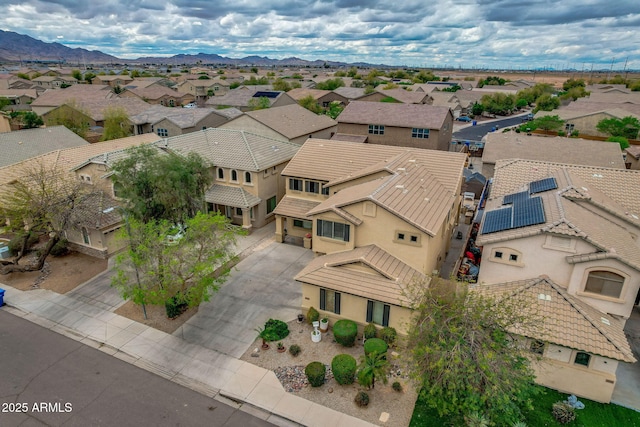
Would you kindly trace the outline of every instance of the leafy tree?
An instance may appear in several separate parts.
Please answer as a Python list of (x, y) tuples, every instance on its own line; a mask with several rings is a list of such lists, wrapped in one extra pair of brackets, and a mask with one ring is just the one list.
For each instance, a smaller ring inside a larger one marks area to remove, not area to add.
[(628, 142), (627, 138), (619, 136), (612, 136), (607, 139), (607, 142), (614, 142), (619, 144), (622, 151), (623, 150), (624, 150), (630, 146), (629, 142)]
[(347, 76), (353, 78), (355, 78), (358, 73), (357, 72), (357, 67), (353, 66), (347, 71)]
[(382, 88), (386, 90), (395, 89), (399, 88), (399, 85), (395, 83), (391, 82), (389, 82)]
[(534, 377), (529, 360), (518, 345), (514, 345), (516, 338), (509, 331), (516, 326), (523, 331), (535, 322), (534, 310), (523, 310), (524, 302), (519, 297), (497, 300), (470, 289), (464, 284), (433, 278), (429, 286), (419, 283), (410, 290), (413, 313), (407, 336), (411, 376), (422, 385), (421, 398), (441, 416), (468, 416), (475, 412), (481, 413), (496, 425), (508, 425), (522, 419), (522, 409), (531, 407), (531, 398), (538, 390), (533, 383)]
[(228, 219), (219, 213), (211, 214), (198, 213), (192, 218), (187, 219), (184, 223), (185, 228), (181, 238), (169, 244), (167, 238), (176, 226), (168, 220), (154, 220), (144, 223), (132, 218), (128, 219), (127, 225), (121, 229), (120, 236), (127, 244), (127, 250), (116, 257), (115, 274), (112, 278), (112, 286), (118, 289), (123, 298), (130, 299), (137, 305), (165, 305), (170, 301), (194, 307), (204, 301), (208, 301), (210, 297), (228, 277), (230, 261), (234, 259), (233, 250), (237, 236), (241, 233), (239, 228), (231, 226)]
[(544, 94), (539, 97), (535, 100), (536, 106), (534, 109), (534, 113), (540, 111), (551, 111), (559, 107), (560, 103), (560, 99), (556, 96), (553, 96), (549, 94)]
[(296, 87), (300, 87), (300, 83), (298, 82), (292, 82), (292, 84), (281, 78), (277, 78), (273, 83), (272, 86), (275, 91), (282, 91), (287, 92), (291, 90), (292, 88)]
[(420, 72), (415, 75), (414, 74), (413, 80), (414, 82), (419, 83), (426, 83), (430, 81), (438, 81), (441, 79), (440, 78), (434, 75), (432, 71), (422, 70)]
[(490, 95), (485, 95), (481, 98), (480, 102), (486, 111), (493, 114), (505, 115), (510, 113), (515, 107), (516, 100), (514, 95), (502, 93), (498, 92)]
[(256, 78), (255, 76), (251, 76), (251, 77), (243, 82), (246, 85), (268, 85), (269, 81), (267, 77), (265, 76), (261, 77), (257, 79)]
[(112, 92), (116, 94), (120, 94), (125, 91), (124, 90), (120, 85), (117, 85), (112, 88)]
[(11, 102), (8, 98), (4, 97), (0, 97), (0, 110), (1, 110), (5, 107), (11, 104)]
[(256, 67), (252, 67), (251, 70), (252, 73), (257, 74), (258, 74), (258, 68)]
[(25, 73), (17, 73), (17, 77), (18, 77), (25, 80), (31, 80), (31, 79), (29, 75)]
[(301, 106), (312, 112), (317, 114), (321, 114), (323, 110), (321, 106), (320, 106), (312, 95), (308, 95), (308, 96), (301, 98), (298, 102)]
[(112, 167), (114, 185), (118, 186), (118, 192), (125, 202), (125, 210), (131, 218), (146, 222), (153, 220), (167, 220), (175, 224), (185, 222), (187, 218), (192, 218), (203, 207), (204, 199), (204, 193), (211, 181), (207, 163), (203, 158), (193, 152), (186, 156), (181, 156), (171, 153), (163, 155), (154, 146), (140, 146), (128, 149), (126, 157), (114, 163)]
[(551, 94), (555, 93), (555, 88), (549, 84), (540, 83), (530, 88), (523, 89), (517, 92), (516, 97), (519, 98), (526, 99), (529, 105), (532, 105), (541, 95), (546, 94)]
[(463, 89), (457, 84), (455, 84), (455, 85), (443, 88), (442, 91), (445, 92), (458, 92), (456, 91)]
[(339, 70), (334, 73), (335, 78), (336, 77), (346, 77), (347, 75), (346, 71), (342, 70)]
[(102, 140), (105, 141), (127, 137), (131, 135), (130, 127), (131, 127), (127, 113), (125, 109), (121, 107), (110, 106), (105, 109), (104, 114), (104, 130)]
[(72, 100), (49, 112), (46, 119), (47, 126), (63, 125), (80, 137), (85, 138), (89, 130), (89, 120), (88, 113), (74, 100)]
[(629, 84), (629, 89), (632, 91), (640, 91), (640, 80), (637, 80)]
[(629, 139), (637, 139), (640, 128), (640, 121), (636, 118), (632, 116), (627, 116), (621, 119), (616, 118), (602, 119), (596, 126), (597, 130), (614, 137), (623, 137)]
[(497, 85), (501, 86), (505, 84), (507, 81), (506, 79), (496, 76), (489, 76), (485, 79), (480, 79), (478, 82), (478, 87), (482, 88), (483, 86), (488, 85)]
[(141, 74), (139, 70), (135, 69), (131, 71), (130, 76), (132, 78), (136, 78), (141, 77)]
[(476, 101), (472, 107), (471, 112), (473, 116), (477, 116), (481, 115), (484, 111), (484, 106), (481, 104), (477, 102)]
[(331, 91), (337, 89), (338, 87), (342, 87), (345, 86), (344, 81), (340, 78), (335, 78), (333, 79), (329, 79), (323, 82), (320, 82), (316, 84), (315, 88), (321, 90), (329, 90)]
[(556, 115), (547, 115), (538, 118), (532, 121), (526, 123), (520, 126), (519, 129), (524, 132), (528, 130), (528, 131), (532, 131), (537, 129), (541, 129), (547, 131), (556, 131), (562, 128), (565, 122)]
[(257, 110), (266, 109), (270, 107), (271, 105), (268, 97), (261, 97), (255, 98), (255, 97), (248, 101), (248, 107), (252, 110)]
[(376, 378), (381, 379), (385, 385), (388, 381), (387, 375), (390, 365), (385, 354), (374, 351), (362, 356), (360, 365), (359, 365), (357, 374), (358, 382), (361, 385), (371, 389), (375, 388), (375, 382)]
[(338, 101), (332, 101), (329, 105), (325, 112), (330, 117), (335, 120), (340, 114), (344, 109), (344, 106)]
[[(17, 258), (12, 261), (3, 261), (0, 273), (5, 274), (16, 272), (36, 271), (42, 269), (46, 259), (53, 247), (64, 237), (63, 232), (83, 218), (86, 209), (91, 208), (88, 197), (90, 188), (77, 180), (66, 171), (43, 163), (35, 163), (24, 168), (21, 172), (20, 178), (4, 189), (0, 198), (0, 216), (9, 220), (7, 224), (10, 229), (21, 232), (23, 238), (22, 249)], [(46, 246), (41, 250), (35, 263), (30, 265), (20, 265), (19, 261), (25, 253), (29, 236), (49, 236)]]
[(239, 87), (240, 85), (240, 83), (238, 82), (232, 82), (230, 85), (230, 89), (235, 89)]
[(34, 112), (29, 111), (22, 114), (22, 119), (23, 127), (27, 129), (40, 127), (44, 124), (43, 119)]
[(579, 98), (588, 96), (591, 92), (587, 92), (583, 86), (576, 86), (569, 89), (564, 93), (560, 95), (560, 99), (565, 100), (566, 100), (570, 99), (574, 101), (578, 99)]
[(573, 88), (578, 87), (582, 87), (583, 89), (586, 85), (585, 81), (582, 79), (575, 79), (571, 78), (569, 79), (563, 83), (563, 89), (564, 91), (568, 91)]
[(73, 78), (75, 78), (78, 82), (83, 80), (83, 77), (81, 71), (77, 69), (73, 69), (71, 74)]
[(522, 98), (518, 98), (516, 102), (516, 108), (520, 109), (528, 106), (529, 104), (529, 103), (526, 99)]
[(92, 84), (93, 79), (95, 79), (97, 75), (91, 72), (86, 72), (84, 75), (84, 79), (88, 84)]

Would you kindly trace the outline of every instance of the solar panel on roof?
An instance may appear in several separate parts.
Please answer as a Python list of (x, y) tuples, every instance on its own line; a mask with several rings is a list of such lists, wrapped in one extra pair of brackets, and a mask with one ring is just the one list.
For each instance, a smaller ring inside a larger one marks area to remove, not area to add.
[(514, 193), (506, 195), (503, 197), (503, 205), (510, 204), (511, 204), (519, 200), (525, 200), (529, 198), (529, 192), (525, 191), (522, 192)]
[(278, 96), (280, 92), (268, 91), (257, 91), (253, 96), (254, 98), (265, 97), (273, 99), (278, 97)]
[(545, 218), (542, 199), (539, 197), (534, 197), (516, 202), (513, 206), (513, 219), (512, 228), (526, 227), (531, 225), (540, 224), (545, 222)]
[(486, 234), (505, 230), (511, 228), (512, 220), (512, 207), (498, 209), (484, 213), (484, 222), (482, 232), (482, 234)]
[(529, 185), (529, 192), (532, 194), (543, 192), (554, 189), (558, 188), (555, 178), (551, 177), (552, 178), (547, 178), (540, 180), (531, 182)]

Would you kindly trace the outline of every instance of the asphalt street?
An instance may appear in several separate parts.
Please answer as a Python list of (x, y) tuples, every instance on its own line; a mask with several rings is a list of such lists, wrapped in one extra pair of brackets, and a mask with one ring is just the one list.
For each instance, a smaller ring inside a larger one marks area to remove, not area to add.
[(177, 426), (253, 427), (272, 426), (272, 424), (240, 410), (181, 386), (78, 342), (8, 313), (0, 309), (0, 427), (27, 426)]
[(521, 124), (523, 118), (529, 113), (524, 113), (519, 115), (506, 118), (493, 120), (480, 123), (475, 126), (467, 126), (453, 133), (452, 138), (453, 141), (481, 141), (482, 137), (484, 136), (497, 126), (499, 130), (508, 127)]

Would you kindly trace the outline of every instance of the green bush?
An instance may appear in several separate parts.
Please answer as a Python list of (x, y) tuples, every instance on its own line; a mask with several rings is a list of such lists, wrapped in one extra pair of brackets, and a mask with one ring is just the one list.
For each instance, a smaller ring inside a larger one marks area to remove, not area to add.
[(365, 340), (367, 340), (371, 338), (375, 338), (377, 334), (377, 328), (374, 323), (368, 323), (364, 328), (364, 336)]
[[(24, 237), (24, 234), (18, 234), (13, 238), (9, 241), (8, 246), (10, 255), (14, 256), (18, 255), (18, 253), (22, 248), (23, 241)], [(26, 249), (29, 250), (33, 245), (37, 243), (39, 239), (37, 235), (33, 234), (29, 234), (28, 240), (27, 241), (27, 245)]]
[(177, 317), (181, 314), (187, 309), (188, 305), (184, 302), (182, 297), (180, 295), (176, 295), (165, 302), (165, 308), (167, 317), (172, 319)]
[(386, 342), (389, 347), (392, 347), (395, 343), (397, 339), (397, 332), (395, 328), (391, 327), (385, 327), (380, 331), (379, 338), (380, 338)]
[(344, 385), (354, 384), (357, 365), (356, 358), (348, 354), (340, 354), (335, 356), (332, 360), (331, 366), (334, 378), (339, 384)]
[(369, 402), (369, 396), (366, 392), (362, 391), (361, 391), (359, 392), (358, 392), (354, 400), (355, 403), (360, 407), (364, 407), (368, 406)]
[(309, 382), (312, 387), (318, 387), (323, 385), (325, 380), (326, 369), (325, 365), (317, 361), (315, 361), (308, 364), (305, 368), (305, 373)]
[(264, 331), (265, 331), (262, 337), (266, 341), (279, 341), (283, 339), (289, 335), (288, 325), (284, 322), (280, 320), (274, 319), (269, 319), (265, 324)]
[(50, 252), (51, 256), (62, 256), (67, 254), (68, 252), (68, 241), (65, 239), (60, 239), (52, 248)]
[(376, 352), (379, 354), (386, 354), (388, 347), (387, 343), (383, 340), (379, 338), (372, 338), (365, 341), (364, 348), (365, 355), (368, 355), (369, 353)]
[(355, 340), (357, 335), (357, 325), (353, 320), (343, 319), (336, 322), (333, 327), (333, 332), (335, 340), (340, 344), (346, 347), (351, 347), (355, 344)]
[(400, 392), (404, 389), (403, 388), (400, 382), (396, 381), (394, 383), (393, 381), (392, 387), (394, 391)]
[(319, 313), (314, 307), (310, 307), (307, 314), (307, 320), (309, 324), (311, 324), (315, 321), (319, 321)]
[(290, 346), (289, 351), (291, 355), (295, 357), (299, 355), (301, 351), (301, 347), (299, 346), (300, 345), (294, 344)]

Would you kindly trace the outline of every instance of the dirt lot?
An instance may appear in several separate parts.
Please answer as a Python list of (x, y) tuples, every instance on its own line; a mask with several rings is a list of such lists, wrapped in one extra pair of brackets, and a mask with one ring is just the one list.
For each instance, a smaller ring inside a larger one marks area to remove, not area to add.
[(141, 306), (135, 304), (129, 301), (114, 311), (114, 313), (151, 327), (165, 332), (171, 334), (190, 318), (197, 313), (199, 307), (190, 308), (175, 319), (171, 319), (167, 318), (164, 306), (147, 306), (146, 309), (148, 319), (144, 319), (144, 315)]
[[(65, 294), (103, 271), (107, 268), (107, 260), (100, 259), (79, 253), (75, 252), (71, 252), (70, 254), (60, 257), (49, 256), (42, 271), (19, 273), (12, 273), (5, 275), (0, 275), (0, 282), (21, 290), (27, 290), (40, 288), (50, 290), (61, 294)], [(29, 255), (21, 260), (19, 264), (26, 264), (30, 262), (35, 255)]]

